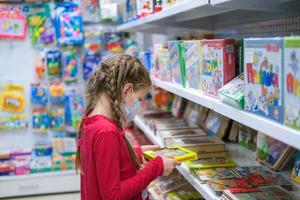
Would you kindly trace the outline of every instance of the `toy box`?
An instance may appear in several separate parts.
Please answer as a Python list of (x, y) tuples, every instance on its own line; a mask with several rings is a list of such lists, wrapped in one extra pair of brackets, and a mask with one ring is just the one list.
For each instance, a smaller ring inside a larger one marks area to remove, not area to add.
[(158, 49), (157, 61), (159, 73), (158, 72), (158, 77), (159, 79), (167, 82), (171, 82), (171, 70), (169, 64), (169, 52), (167, 44), (161, 44), (161, 45)]
[(183, 85), (181, 86), (185, 87), (185, 70), (183, 53), (182, 45), (183, 46), (182, 41), (169, 41), (168, 44), (169, 53), (170, 57), (169, 62), (171, 70), (172, 78), (172, 82), (176, 84)]
[(201, 71), (201, 89), (208, 95), (217, 97), (217, 90), (232, 79), (233, 79), (236, 73), (235, 58), (235, 54), (234, 49), (235, 41), (231, 39), (215, 39), (211, 40), (201, 40), (201, 46), (202, 50), (201, 57), (202, 63), (200, 71)]
[(300, 66), (300, 37), (289, 37), (284, 39), (284, 67), (285, 79), (284, 98), (285, 104), (284, 110), (285, 120), (285, 124), (293, 128), (300, 130), (300, 70), (299, 72)]
[(245, 110), (261, 115), (282, 123), (283, 121), (283, 98), (282, 94), (283, 68), (283, 40), (280, 38), (258, 38), (254, 39), (244, 39), (244, 50), (245, 84)]
[(200, 90), (200, 79), (201, 81), (200, 72), (200, 41), (194, 40), (196, 41), (185, 41), (183, 42), (184, 46), (184, 59), (185, 63), (186, 81), (186, 87), (198, 90)]

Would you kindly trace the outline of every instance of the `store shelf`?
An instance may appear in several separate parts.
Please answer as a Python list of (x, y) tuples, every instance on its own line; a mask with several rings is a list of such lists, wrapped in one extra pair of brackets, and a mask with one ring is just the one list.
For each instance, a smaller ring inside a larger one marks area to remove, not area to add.
[(134, 122), (144, 133), (153, 143), (153, 144), (158, 145), (162, 147), (163, 145), (161, 141), (155, 136), (153, 131), (144, 123), (141, 117), (137, 116), (134, 118)]
[[(258, 166), (261, 164), (260, 163), (256, 161), (256, 153), (240, 146), (239, 144), (227, 143), (226, 148), (229, 153), (231, 157), (236, 163), (239, 166)], [(201, 184), (190, 172), (187, 166), (184, 163), (179, 166), (176, 167), (177, 169), (195, 189), (207, 200), (220, 200), (220, 198), (214, 194), (212, 190), (205, 184)], [(161, 143), (159, 139), (155, 136), (152, 130), (148, 128), (146, 124), (144, 124), (142, 119), (140, 118), (142, 117), (137, 116), (134, 120), (134, 121), (138, 127), (142, 130), (147, 137), (152, 140), (154, 144), (161, 145)], [(290, 180), (290, 170), (286, 171), (279, 172), (288, 180)], [(300, 189), (298, 185), (294, 185), (296, 190)], [(296, 194), (300, 193), (300, 191), (295, 191)]]
[(153, 79), (153, 83), (157, 86), (175, 94), (183, 97), (198, 104), (202, 105), (219, 113), (225, 116), (252, 128), (285, 143), (298, 149), (300, 149), (300, 132), (296, 130), (292, 129), (273, 121), (257, 115), (244, 111), (237, 109), (226, 104), (221, 101), (221, 100), (201, 94), (200, 92), (184, 88), (173, 84), (158, 80), (159, 79)]
[(39, 173), (26, 175), (14, 176), (6, 176), (0, 177), (0, 198), (13, 197), (30, 195), (47, 194), (54, 193), (71, 192), (80, 191), (80, 175), (76, 174), (74, 170), (67, 170), (69, 171), (51, 172)]
[[(171, 31), (167, 31), (180, 28), (204, 30), (207, 31), (212, 31), (223, 25), (228, 25), (228, 18), (234, 24), (244, 23), (249, 21), (259, 21), (267, 17), (275, 17), (284, 14), (299, 14), (299, 10), (296, 9), (299, 7), (299, 1), (293, 0), (267, 0), (263, 1), (259, 0), (244, 1), (238, 0), (186, 0), (160, 12), (117, 26), (117, 31), (143, 32), (154, 33), (160, 33), (165, 34)], [(223, 17), (226, 17), (225, 23)]]

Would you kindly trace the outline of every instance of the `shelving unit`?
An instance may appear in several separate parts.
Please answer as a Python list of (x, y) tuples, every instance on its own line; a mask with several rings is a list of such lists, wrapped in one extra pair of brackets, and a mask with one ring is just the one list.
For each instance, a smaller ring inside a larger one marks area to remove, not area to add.
[(230, 106), (224, 103), (219, 99), (213, 98), (215, 97), (210, 97), (200, 93), (201, 92), (184, 88), (180, 86), (175, 85), (171, 83), (165, 82), (154, 78), (152, 80), (153, 84), (170, 92), (183, 97), (198, 104), (202, 105), (219, 113), (225, 116), (243, 124), (261, 132), (298, 149), (300, 149), (300, 132), (270, 120), (254, 114), (244, 111), (238, 109)]
[[(49, 172), (39, 173), (26, 175), (14, 176), (0, 177), (0, 194), (1, 194), (0, 198), (22, 196), (28, 195), (49, 194), (51, 193), (70, 192), (80, 191), (80, 185), (78, 184), (80, 180), (80, 175), (76, 174), (74, 170), (67, 170), (69, 171)], [(54, 182), (56, 184), (50, 184)]]
[[(232, 159), (236, 162), (238, 166), (256, 166), (261, 165), (257, 162), (255, 158), (256, 158), (255, 152), (253, 152), (242, 147), (239, 146), (241, 145), (236, 144), (228, 143), (230, 144), (226, 144), (226, 148), (228, 151)], [(214, 194), (212, 190), (205, 184), (201, 184), (190, 172), (187, 166), (184, 163), (177, 167), (177, 169), (195, 189), (207, 200), (220, 200), (220, 198)], [(144, 133), (154, 144), (162, 146), (161, 141), (156, 137), (154, 133), (143, 121), (141, 117), (137, 116), (134, 120), (135, 123)], [(279, 172), (287, 179), (289, 179), (290, 173), (290, 171), (282, 171), (284, 172)]]
[(229, 24), (241, 24), (248, 22), (258, 21), (264, 18), (281, 16), (285, 14), (299, 14), (299, 10), (297, 9), (300, 5), (299, 1), (293, 0), (265, 0), (267, 1), (253, 0), (249, 1), (243, 0), (186, 0), (162, 11), (142, 18), (125, 23), (116, 27), (118, 31), (141, 32), (167, 34), (169, 29), (189, 29), (208, 30), (213, 31), (221, 27), (225, 27)]

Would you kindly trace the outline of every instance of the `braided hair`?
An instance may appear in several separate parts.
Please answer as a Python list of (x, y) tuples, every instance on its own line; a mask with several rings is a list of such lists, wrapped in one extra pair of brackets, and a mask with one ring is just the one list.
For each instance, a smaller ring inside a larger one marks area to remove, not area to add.
[[(124, 54), (116, 54), (102, 61), (99, 67), (92, 75), (88, 81), (86, 89), (86, 95), (87, 105), (85, 113), (85, 116), (91, 112), (94, 108), (96, 104), (99, 99), (101, 94), (105, 93), (108, 97), (113, 115), (113, 119), (117, 122), (118, 129), (122, 129), (124, 123), (122, 115), (121, 107), (122, 97), (122, 91), (124, 87), (127, 83), (133, 84), (133, 90), (136, 91), (143, 88), (151, 86), (151, 80), (149, 75), (146, 69), (140, 61), (140, 60), (132, 56)], [(131, 159), (136, 168), (140, 168), (140, 164), (137, 160), (137, 158), (132, 146), (129, 141), (125, 136), (124, 138), (126, 144), (130, 154)], [(76, 156), (75, 167), (78, 170), (82, 172), (81, 162), (80, 147), (78, 147)], [(84, 133), (83, 132), (84, 117), (80, 124), (78, 134), (79, 141)]]

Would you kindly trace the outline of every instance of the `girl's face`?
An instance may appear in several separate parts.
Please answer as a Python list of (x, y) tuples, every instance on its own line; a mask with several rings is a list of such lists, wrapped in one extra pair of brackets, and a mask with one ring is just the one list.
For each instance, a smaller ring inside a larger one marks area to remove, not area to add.
[(133, 89), (133, 85), (130, 83), (129, 83), (124, 86), (122, 94), (122, 99), (123, 103), (129, 107), (130, 108), (132, 108), (134, 103), (134, 100), (142, 101), (145, 95), (149, 92), (150, 88), (151, 87), (147, 87), (139, 89), (135, 91)]

